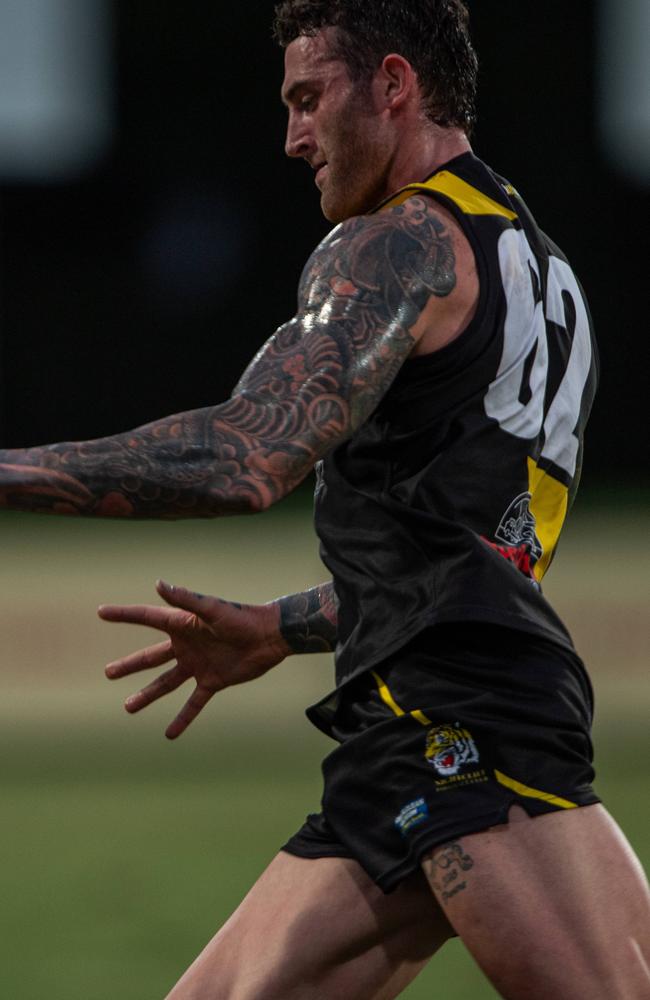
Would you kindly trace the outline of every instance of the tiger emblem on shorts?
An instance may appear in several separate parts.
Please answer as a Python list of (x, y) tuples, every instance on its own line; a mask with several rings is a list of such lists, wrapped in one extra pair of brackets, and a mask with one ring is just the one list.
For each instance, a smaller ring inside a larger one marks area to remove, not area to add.
[(446, 777), (456, 775), (462, 766), (477, 763), (480, 758), (474, 741), (470, 733), (456, 722), (456, 727), (449, 724), (430, 727), (426, 733), (426, 739), (425, 758), (436, 770), (439, 774)]

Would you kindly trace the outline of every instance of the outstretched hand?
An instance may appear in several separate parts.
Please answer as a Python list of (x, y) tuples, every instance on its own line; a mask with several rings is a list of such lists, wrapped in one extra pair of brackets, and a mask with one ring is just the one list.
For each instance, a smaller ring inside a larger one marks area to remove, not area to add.
[(194, 678), (197, 683), (192, 694), (166, 731), (168, 739), (174, 739), (183, 733), (216, 692), (227, 687), (257, 678), (291, 653), (278, 630), (279, 612), (274, 604), (249, 606), (236, 604), (196, 593), (158, 581), (155, 589), (170, 607), (142, 605), (126, 606), (102, 605), (98, 610), (99, 616), (106, 621), (144, 625), (168, 633), (166, 639), (108, 664), (105, 671), (108, 679), (117, 679), (176, 660), (176, 664), (125, 701), (127, 712), (135, 713), (176, 689), (188, 679)]

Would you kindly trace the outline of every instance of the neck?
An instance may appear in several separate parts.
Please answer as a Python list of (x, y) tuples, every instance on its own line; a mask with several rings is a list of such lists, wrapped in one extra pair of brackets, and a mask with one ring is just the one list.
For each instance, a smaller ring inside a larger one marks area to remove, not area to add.
[(457, 156), (471, 151), (471, 145), (464, 130), (445, 128), (433, 125), (428, 127), (424, 134), (420, 133), (415, 141), (402, 143), (397, 150), (387, 177), (387, 196), (410, 183), (420, 181), (433, 173), (441, 166)]

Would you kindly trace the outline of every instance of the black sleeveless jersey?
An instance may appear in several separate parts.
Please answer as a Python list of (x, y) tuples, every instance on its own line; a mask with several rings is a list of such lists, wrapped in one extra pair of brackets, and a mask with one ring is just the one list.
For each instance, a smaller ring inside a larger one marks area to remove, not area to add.
[(469, 152), (453, 160), (422, 183), (408, 185), (376, 210), (395, 206), (414, 194), (428, 194), (454, 214), (474, 250), (480, 283), (479, 305), (470, 326), (455, 340), (435, 353), (407, 360), (384, 398), (364, 425), (317, 466), (315, 520), (323, 560), (330, 570), (339, 602), (336, 669), (338, 685), (381, 661), (429, 624), (482, 620), (544, 635), (564, 645), (572, 645), (567, 630), (541, 593), (540, 582), (552, 559), (579, 480), (583, 432), (597, 383), (597, 359), (590, 316), (580, 285), (561, 251), (541, 232), (515, 189)]

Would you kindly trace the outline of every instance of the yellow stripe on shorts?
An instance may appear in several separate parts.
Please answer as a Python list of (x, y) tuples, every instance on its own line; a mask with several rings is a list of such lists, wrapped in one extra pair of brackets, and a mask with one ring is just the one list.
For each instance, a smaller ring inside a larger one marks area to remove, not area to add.
[[(375, 671), (371, 671), (372, 675), (376, 681), (381, 699), (393, 711), (396, 716), (401, 716), (406, 714), (397, 703), (393, 697), (387, 685), (379, 675)], [(414, 710), (409, 713), (415, 720), (426, 726), (431, 724), (430, 720), (419, 710)]]
[(577, 808), (577, 804), (565, 799), (543, 791), (529, 787), (507, 776), (501, 772), (495, 769), (494, 773), (498, 782), (504, 786), (514, 791), (521, 796), (539, 799), (564, 809), (570, 809)]
[[(547, 792), (527, 786), (495, 769), (494, 774), (497, 782), (524, 797), (536, 798), (563, 809), (570, 809), (577, 808), (577, 804), (563, 798)], [(381, 699), (391, 710), (398, 717), (406, 714), (395, 700), (388, 686), (378, 673), (371, 671), (377, 685)], [(420, 710), (414, 710), (409, 713), (415, 720), (426, 726), (432, 723)]]

